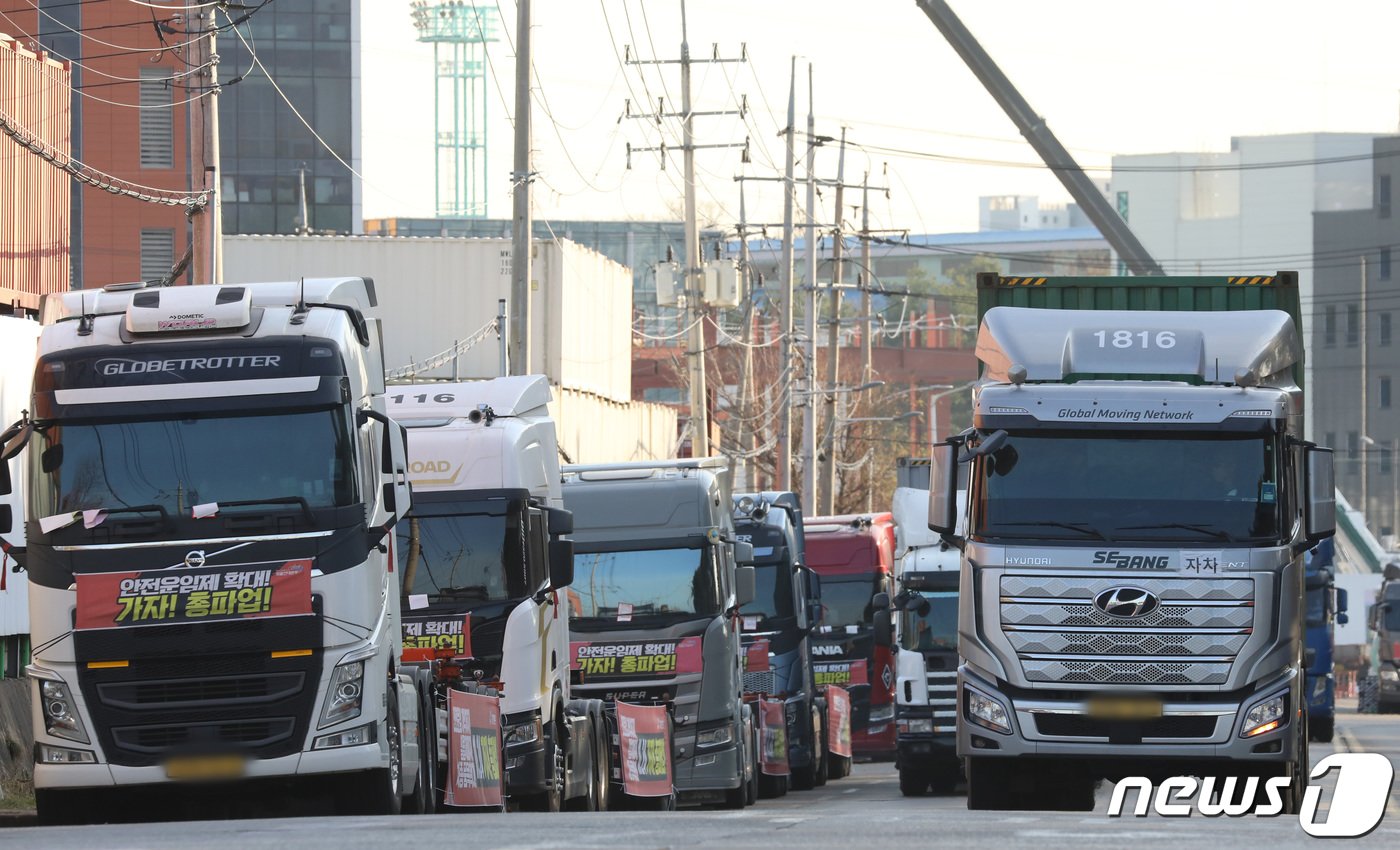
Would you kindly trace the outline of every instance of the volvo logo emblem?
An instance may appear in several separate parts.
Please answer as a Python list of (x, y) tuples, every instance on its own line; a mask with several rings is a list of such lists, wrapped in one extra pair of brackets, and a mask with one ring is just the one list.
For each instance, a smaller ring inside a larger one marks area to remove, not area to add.
[(198, 568), (204, 566), (206, 558), (203, 550), (192, 550), (185, 555), (184, 560), (185, 566), (191, 568)]
[(1125, 619), (1142, 617), (1156, 610), (1160, 604), (1159, 597), (1147, 590), (1135, 587), (1115, 587), (1101, 592), (1094, 598), (1094, 605), (1102, 612), (1112, 617)]

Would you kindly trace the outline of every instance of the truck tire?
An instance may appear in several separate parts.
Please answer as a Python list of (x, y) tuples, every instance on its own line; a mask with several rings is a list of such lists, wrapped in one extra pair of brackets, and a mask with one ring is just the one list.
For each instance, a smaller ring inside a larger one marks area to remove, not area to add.
[(1333, 741), (1335, 729), (1335, 716), (1310, 718), (1311, 739), (1316, 742), (1329, 743)]
[(931, 780), (927, 770), (909, 765), (902, 765), (899, 769), (899, 786), (902, 795), (906, 797), (916, 797), (926, 795), (930, 788)]
[(749, 805), (749, 783), (752, 777), (758, 774), (757, 753), (750, 735), (744, 734), (740, 736), (742, 743), (739, 751), (740, 761), (738, 777), (739, 781), (738, 786), (725, 792), (725, 799), (722, 807), (726, 809), (743, 809)]
[(403, 811), (408, 814), (432, 814), (437, 811), (440, 798), (437, 787), (438, 777), (438, 763), (437, 758), (438, 730), (432, 692), (433, 684), (430, 676), (424, 670), (418, 682), (419, 738), (419, 770), (415, 792), (404, 802)]
[(344, 815), (396, 815), (401, 813), (403, 804), (401, 774), (402, 764), (401, 727), (396, 695), (390, 694), (385, 725), (390, 761), (389, 767), (372, 769), (344, 775), (340, 779), (341, 788), (335, 799), (336, 813)]
[(950, 795), (955, 793), (957, 784), (962, 779), (961, 762), (953, 758), (941, 763), (933, 770), (930, 780), (930, 787), (933, 794), (938, 795)]
[(829, 779), (837, 779), (846, 777), (850, 775), (851, 771), (852, 758), (848, 756), (842, 756), (828, 752), (827, 765), (827, 774)]
[(967, 757), (966, 768), (968, 787), (968, 801), (967, 806), (969, 810), (1007, 810), (1020, 808), (1020, 795), (1014, 792), (1011, 786), (1014, 764), (1011, 759), (995, 759), (983, 757)]
[(786, 775), (775, 775), (761, 774), (758, 778), (758, 795), (760, 799), (775, 799), (786, 795), (790, 787), (790, 777)]
[(561, 723), (556, 717), (544, 725), (543, 733), (545, 740), (546, 765), (553, 767), (553, 777), (550, 788), (544, 792), (523, 797), (519, 801), (521, 810), (539, 812), (558, 812), (563, 809), (567, 766), (566, 761), (567, 743), (561, 740)]
[(606, 720), (600, 708), (594, 714), (594, 722), (592, 726), (593, 738), (594, 771), (593, 775), (596, 786), (595, 797), (597, 811), (610, 811), (612, 806), (611, 793), (611, 782), (612, 768), (611, 757), (612, 751), (610, 733)]

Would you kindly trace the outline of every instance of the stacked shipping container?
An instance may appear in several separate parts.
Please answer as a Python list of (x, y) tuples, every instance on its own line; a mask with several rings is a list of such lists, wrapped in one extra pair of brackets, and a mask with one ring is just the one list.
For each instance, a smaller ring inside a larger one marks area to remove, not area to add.
[(70, 189), (68, 175), (17, 141), (15, 135), (65, 159), (71, 150), (71, 87), (69, 65), (29, 51), (12, 38), (0, 33), (0, 116), (5, 132), (0, 132), (0, 310), (15, 313), (37, 310), (42, 293), (68, 289), (70, 277)]

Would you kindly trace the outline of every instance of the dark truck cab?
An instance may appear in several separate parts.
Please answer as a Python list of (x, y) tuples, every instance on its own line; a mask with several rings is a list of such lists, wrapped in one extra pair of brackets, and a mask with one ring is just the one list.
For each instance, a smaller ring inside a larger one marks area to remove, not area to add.
[(799, 791), (826, 783), (827, 771), (824, 727), (825, 703), (818, 693), (813, 674), (811, 633), (819, 617), (819, 578), (805, 563), (805, 544), (800, 503), (792, 492), (764, 492), (734, 496), (735, 539), (753, 545), (756, 582), (755, 599), (739, 609), (745, 655), (758, 642), (768, 643), (768, 670), (744, 670), (744, 691), (747, 696), (774, 698), (784, 701), (791, 785)]

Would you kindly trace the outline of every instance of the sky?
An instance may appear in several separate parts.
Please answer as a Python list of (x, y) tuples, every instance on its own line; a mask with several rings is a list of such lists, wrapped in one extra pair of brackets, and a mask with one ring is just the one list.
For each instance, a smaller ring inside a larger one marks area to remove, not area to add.
[[(1400, 116), (1400, 4), (1390, 0), (1335, 0), (1332, 4), (1238, 0), (949, 0), (955, 12), (1083, 167), (1106, 168), (1114, 154), (1228, 150), (1232, 136), (1297, 132), (1396, 132)], [(696, 152), (700, 217), (732, 230), (740, 216), (740, 175), (780, 177), (791, 60), (798, 55), (798, 128), (804, 132), (808, 109), (807, 64), (811, 63), (817, 135), (848, 136), (845, 181), (857, 184), (868, 171), (872, 187), (871, 226), (931, 233), (976, 230), (979, 195), (1039, 195), (1043, 202), (1068, 202), (1068, 194), (1047, 170), (923, 159), (861, 149), (861, 145), (929, 152), (943, 157), (1036, 164), (1036, 155), (914, 1), (691, 0), (686, 11), (692, 57), (736, 57), (746, 47), (749, 62), (693, 65), (693, 109), (733, 111), (747, 94), (748, 114), (695, 119), (697, 145), (750, 141), (752, 163), (743, 164), (738, 149)], [(675, 220), (682, 205), (681, 161), (675, 150), (663, 171), (655, 154), (633, 153), (628, 171), (626, 147), (680, 146), (679, 122), (620, 119), (627, 101), (680, 105), (679, 66), (622, 66), (626, 45), (633, 57), (677, 59), (681, 38), (680, 0), (533, 0), (535, 213), (540, 218)], [(433, 48), (417, 42), (406, 0), (361, 0), (364, 215), (368, 217), (433, 215)], [(511, 0), (478, 0), (483, 7), (501, 13), (503, 40), (489, 48), (487, 215), (509, 218), (516, 6)], [(749, 222), (781, 222), (782, 189), (774, 182), (748, 181), (743, 192)], [(836, 177), (838, 146), (828, 143), (815, 154), (818, 177)], [(845, 218), (858, 222), (859, 193), (847, 193)], [(823, 192), (821, 221), (833, 220), (833, 197)]]

